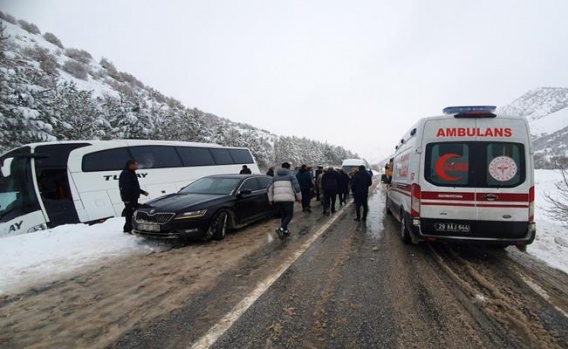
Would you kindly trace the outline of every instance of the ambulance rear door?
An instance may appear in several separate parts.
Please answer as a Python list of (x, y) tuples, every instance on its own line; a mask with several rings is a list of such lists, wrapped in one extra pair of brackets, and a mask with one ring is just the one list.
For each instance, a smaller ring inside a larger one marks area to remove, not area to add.
[(496, 116), (495, 118), (480, 118), (476, 120), (479, 131), (478, 144), (476, 148), (477, 185), (476, 203), (478, 220), (477, 229), (483, 232), (484, 236), (500, 239), (510, 239), (521, 238), (526, 235), (529, 221), (530, 192), (534, 190), (532, 165), (529, 147), (530, 143), (528, 127), (526, 121), (520, 118), (508, 118)]
[(477, 140), (476, 134), (461, 132), (469, 129), (472, 130), (476, 128), (476, 119), (455, 118), (451, 116), (445, 116), (426, 121), (422, 145), (421, 198), (420, 213), (422, 234), (426, 235), (442, 237), (470, 236), (475, 230), (475, 224), (478, 216), (475, 199), (477, 192), (475, 168), (471, 165), (475, 159), (475, 151), (473, 146)]

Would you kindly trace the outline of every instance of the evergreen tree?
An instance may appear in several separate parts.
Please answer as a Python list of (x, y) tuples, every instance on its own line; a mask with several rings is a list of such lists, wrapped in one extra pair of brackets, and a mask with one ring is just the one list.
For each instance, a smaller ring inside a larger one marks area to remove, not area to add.
[(38, 107), (34, 94), (40, 94), (46, 90), (38, 86), (29, 83), (26, 72), (29, 68), (22, 67), (8, 68), (4, 65), (0, 65), (0, 147), (3, 151), (24, 144), (43, 141), (56, 140), (51, 134), (52, 130), (52, 125), (48, 122), (48, 117)]
[(89, 91), (79, 90), (74, 83), (66, 82), (58, 85), (54, 101), (53, 112), (53, 116), (57, 121), (55, 125), (54, 134), (58, 140), (73, 140), (77, 139), (84, 140), (101, 138), (105, 135), (104, 130), (105, 122), (95, 100), (92, 97), (93, 92)]

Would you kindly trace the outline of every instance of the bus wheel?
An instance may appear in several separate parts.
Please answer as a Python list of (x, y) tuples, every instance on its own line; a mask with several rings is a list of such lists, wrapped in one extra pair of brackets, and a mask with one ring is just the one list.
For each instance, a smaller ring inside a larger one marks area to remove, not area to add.
[(402, 241), (406, 244), (410, 244), (411, 240), (411, 238), (408, 230), (407, 223), (406, 214), (405, 216), (404, 211), (402, 211), (400, 217), (401, 217), (400, 222), (400, 236)]
[(218, 211), (211, 220), (207, 234), (210, 237), (215, 240), (220, 240), (224, 239), (226, 235), (227, 227), (228, 215), (226, 211)]

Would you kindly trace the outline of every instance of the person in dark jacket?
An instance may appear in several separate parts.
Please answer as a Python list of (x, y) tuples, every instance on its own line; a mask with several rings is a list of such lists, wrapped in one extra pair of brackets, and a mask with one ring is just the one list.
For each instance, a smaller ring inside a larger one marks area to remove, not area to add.
[(274, 173), (275, 167), (273, 166), (271, 166), (268, 170), (266, 174), (268, 176), (274, 177), (275, 174)]
[(247, 165), (243, 165), (242, 168), (242, 169), (239, 174), (250, 174), (252, 173), (250, 169), (249, 169)]
[(338, 191), (340, 205), (345, 205), (348, 197), (349, 191), (350, 178), (348, 174), (343, 171), (343, 169), (339, 169)]
[(360, 208), (363, 206), (363, 214), (362, 219), (366, 220), (368, 212), (368, 194), (369, 188), (372, 184), (372, 179), (368, 171), (367, 172), (364, 165), (359, 166), (359, 171), (354, 174), (351, 180), (351, 185), (354, 199), (356, 207), (356, 216), (355, 220), (360, 222), (361, 218)]
[(314, 184), (312, 176), (306, 165), (302, 165), (299, 171), (296, 175), (296, 177), (299, 183), (302, 195), (302, 204), (303, 212), (311, 212), (310, 204), (311, 198), (311, 194)]
[(332, 214), (336, 212), (335, 206), (338, 189), (339, 174), (332, 168), (334, 167), (330, 167), (323, 173), (322, 177), (321, 184), (323, 192), (323, 203), (324, 201), (323, 210), (323, 214), (327, 214), (330, 209)]
[(124, 203), (125, 207), (123, 211), (123, 215), (125, 218), (125, 223), (123, 229), (123, 233), (131, 233), (132, 229), (132, 220), (133, 212), (138, 208), (138, 200), (141, 194), (147, 196), (149, 193), (141, 189), (136, 172), (135, 172), (138, 168), (138, 163), (133, 160), (128, 160), (124, 169), (121, 173), (119, 179), (119, 187), (121, 199)]

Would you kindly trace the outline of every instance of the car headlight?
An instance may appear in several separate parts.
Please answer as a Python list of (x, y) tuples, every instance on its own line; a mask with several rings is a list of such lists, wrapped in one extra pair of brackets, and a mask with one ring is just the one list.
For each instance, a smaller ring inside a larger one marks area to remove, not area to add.
[(199, 210), (184, 212), (177, 215), (176, 215), (175, 219), (187, 219), (200, 218), (204, 216), (208, 210), (204, 209), (203, 210)]

